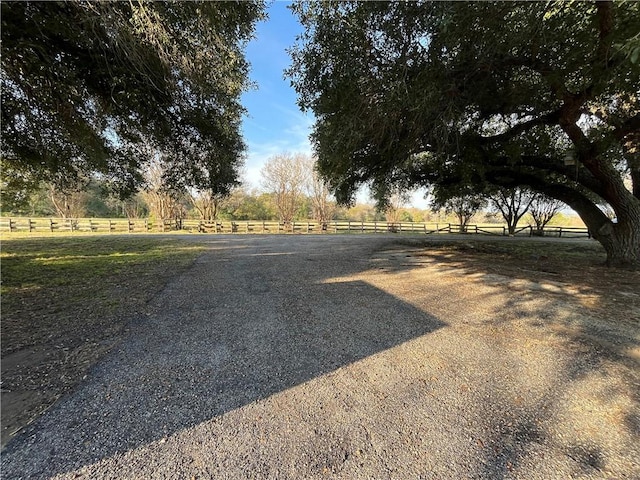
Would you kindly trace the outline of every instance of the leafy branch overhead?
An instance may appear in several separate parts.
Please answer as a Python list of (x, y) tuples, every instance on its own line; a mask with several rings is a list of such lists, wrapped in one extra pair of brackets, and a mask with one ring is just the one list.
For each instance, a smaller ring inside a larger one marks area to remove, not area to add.
[[(342, 203), (350, 201), (361, 184), (369, 184), (381, 201), (394, 189), (426, 186), (440, 190), (440, 197), (469, 185), (482, 191), (487, 185), (510, 188), (525, 187), (562, 201), (576, 210), (608, 252), (609, 263), (637, 265), (640, 260), (640, 138), (640, 65), (635, 54), (640, 26), (640, 2), (417, 2), (298, 2), (292, 7), (306, 29), (291, 52), (293, 61), (289, 73), (303, 109), (314, 111), (316, 122), (312, 133), (320, 170)], [(602, 204), (615, 210), (616, 222), (604, 215)]]
[[(139, 2), (2, 2), (2, 158), (11, 168), (35, 179), (53, 180), (63, 185), (88, 172), (101, 174), (123, 193), (134, 191), (141, 181), (143, 166), (160, 152), (171, 159), (173, 177), (193, 186), (211, 188), (235, 180), (245, 147), (240, 132), (241, 114), (240, 94), (248, 88), (248, 65), (244, 57), (244, 45), (252, 37), (256, 21), (264, 17), (263, 2)], [(224, 171), (225, 177), (221, 183), (215, 172)]]

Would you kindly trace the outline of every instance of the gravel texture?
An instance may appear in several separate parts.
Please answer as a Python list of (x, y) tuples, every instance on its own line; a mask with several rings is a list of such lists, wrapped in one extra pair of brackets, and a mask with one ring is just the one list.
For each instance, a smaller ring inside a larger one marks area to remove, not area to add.
[[(444, 266), (397, 243), (394, 236), (217, 236), (195, 237), (209, 247), (191, 268), (174, 280), (149, 303), (147, 314), (132, 319), (130, 336), (92, 370), (86, 381), (9, 444), (2, 454), (2, 479), (75, 478), (196, 478), (495, 479), (640, 478), (640, 376), (637, 359), (599, 349), (581, 337), (589, 312), (561, 291), (502, 281)], [(638, 338), (632, 338), (624, 346), (637, 345)]]

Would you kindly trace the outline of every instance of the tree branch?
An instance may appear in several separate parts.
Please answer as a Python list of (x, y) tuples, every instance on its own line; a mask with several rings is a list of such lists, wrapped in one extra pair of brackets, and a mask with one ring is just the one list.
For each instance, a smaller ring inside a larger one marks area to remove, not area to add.
[[(515, 179), (513, 175), (513, 170), (506, 169), (502, 172), (497, 170), (489, 174), (489, 181), (496, 184), (508, 187), (514, 187), (520, 185), (525, 185), (537, 191), (562, 201), (578, 212), (581, 217), (596, 236), (608, 234), (611, 224), (610, 219), (596, 206), (592, 200), (582, 193), (577, 190), (566, 185), (551, 183), (546, 180), (532, 174), (521, 174)], [(507, 173), (512, 176), (511, 181), (508, 181)]]
[(596, 60), (602, 63), (600, 68), (607, 68), (609, 61), (609, 52), (611, 45), (611, 34), (614, 27), (614, 23), (612, 6), (612, 1), (608, 0), (604, 1), (602, 0), (596, 2), (597, 14), (598, 20), (599, 40), (596, 52)]
[(640, 199), (640, 130), (628, 134), (624, 139), (622, 145), (625, 159), (626, 159), (630, 174), (632, 183), (632, 193), (636, 198)]
[(601, 196), (605, 193), (602, 183), (592, 175), (589, 171), (584, 168), (576, 168), (576, 166), (568, 166), (551, 157), (541, 156), (521, 156), (522, 165), (532, 168), (561, 175), (569, 181), (578, 183), (588, 189)]
[(554, 125), (558, 123), (560, 119), (560, 109), (519, 124), (500, 134), (488, 137), (481, 137), (480, 143), (485, 145), (497, 142), (503, 142), (512, 138), (522, 133), (535, 126), (544, 125)]

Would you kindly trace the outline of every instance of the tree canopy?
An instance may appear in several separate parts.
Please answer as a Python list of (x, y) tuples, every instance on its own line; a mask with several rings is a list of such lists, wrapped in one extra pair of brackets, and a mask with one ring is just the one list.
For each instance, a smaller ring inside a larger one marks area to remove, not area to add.
[[(312, 136), (320, 169), (341, 202), (349, 202), (360, 185), (368, 183), (380, 202), (397, 187), (429, 186), (442, 191), (457, 191), (460, 185), (516, 187), (527, 187), (562, 201), (575, 209), (607, 251), (610, 263), (637, 264), (640, 259), (640, 58), (640, 4), (636, 2), (417, 2), (299, 2), (293, 8), (305, 28), (292, 52), (293, 64), (289, 71), (302, 108), (314, 112), (316, 120)], [(618, 219), (611, 221), (598, 205), (609, 205)]]
[(62, 2), (2, 2), (2, 162), (25, 177), (67, 183), (88, 172), (98, 172), (122, 193), (133, 192), (142, 180), (142, 166), (160, 152), (171, 160), (171, 177), (193, 186), (226, 190), (235, 182), (245, 147), (240, 132), (241, 114), (240, 94), (248, 87), (248, 65), (244, 57), (244, 45), (253, 35), (255, 23), (264, 17), (264, 2), (88, 2), (75, 0)]

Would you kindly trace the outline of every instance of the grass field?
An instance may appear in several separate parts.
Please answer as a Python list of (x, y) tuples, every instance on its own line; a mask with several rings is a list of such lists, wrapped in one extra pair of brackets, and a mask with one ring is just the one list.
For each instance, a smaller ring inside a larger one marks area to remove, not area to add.
[(8, 235), (3, 238), (1, 255), (2, 279), (2, 444), (15, 431), (35, 417), (81, 379), (91, 365), (117, 342), (126, 327), (126, 321), (142, 310), (145, 304), (160, 291), (169, 278), (190, 264), (201, 249), (198, 245), (184, 243), (175, 239), (125, 236), (79, 236), (33, 237)]
[[(3, 239), (0, 257), (2, 262), (2, 286), (3, 304), (10, 305), (13, 299), (30, 290), (65, 286), (74, 287), (84, 294), (89, 289), (96, 293), (104, 287), (103, 283), (112, 284), (124, 281), (132, 274), (150, 275), (168, 264), (182, 264), (189, 261), (199, 249), (193, 245), (180, 245), (174, 240), (144, 238), (127, 236), (87, 236), (41, 237), (33, 238), (22, 236), (18, 238)], [(69, 296), (74, 297), (77, 291), (68, 291)]]
[(514, 261), (528, 262), (532, 260), (539, 261), (562, 262), (570, 266), (576, 263), (580, 264), (585, 263), (592, 265), (606, 262), (606, 253), (603, 247), (596, 240), (575, 242), (557, 242), (553, 240), (547, 241), (528, 241), (524, 239), (520, 241), (502, 241), (498, 239), (480, 239), (473, 237), (467, 237), (464, 242), (457, 242), (435, 241), (429, 242), (429, 248), (439, 247), (454, 252), (465, 252), (483, 255), (490, 255), (500, 259), (507, 259)]

